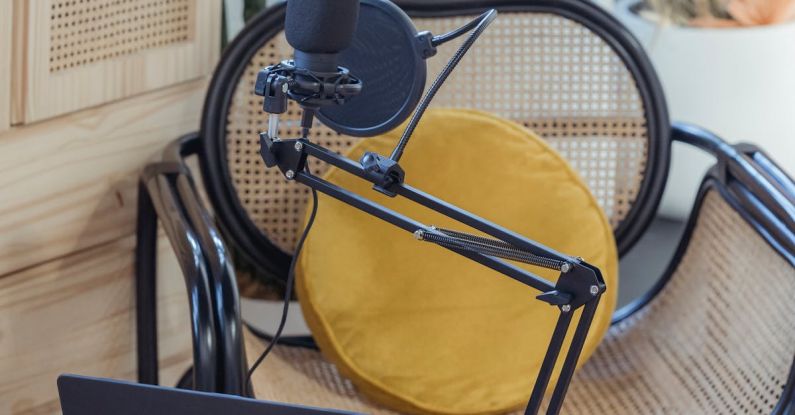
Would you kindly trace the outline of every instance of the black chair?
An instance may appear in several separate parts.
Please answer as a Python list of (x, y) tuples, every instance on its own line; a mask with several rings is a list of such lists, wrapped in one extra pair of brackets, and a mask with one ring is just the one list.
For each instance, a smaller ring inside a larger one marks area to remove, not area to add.
[[(615, 19), (595, 5), (577, 0), (398, 1), (420, 29), (441, 33), (458, 26), (486, 8), (497, 8), (501, 15), (438, 94), (433, 105), (475, 108), (496, 113), (533, 129), (569, 160), (590, 186), (613, 225), (620, 254), (625, 254), (645, 231), (658, 206), (667, 175), (672, 138), (713, 154), (718, 161), (705, 177), (687, 227), (673, 260), (651, 293), (617, 312), (607, 337), (572, 382), (563, 412), (568, 413), (766, 413), (783, 414), (792, 409), (795, 347), (795, 183), (762, 150), (750, 145), (730, 145), (698, 127), (670, 123), (658, 79), (640, 45)], [(226, 245), (231, 245), (261, 272), (284, 279), (307, 203), (308, 190), (282, 178), (276, 169), (266, 169), (258, 155), (258, 135), (267, 121), (252, 90), (258, 69), (291, 57), (283, 32), (284, 6), (278, 5), (255, 17), (227, 48), (208, 91), (200, 132), (179, 138), (163, 152), (162, 161), (148, 165), (141, 177), (137, 257), (139, 381), (157, 384), (157, 349), (154, 288), (156, 229), (160, 220), (180, 261), (190, 299), (195, 363), (184, 384), (199, 390), (245, 395), (245, 374), (250, 360), (264, 348), (261, 340), (243, 328), (235, 277)], [(277, 346), (262, 370), (254, 375), (253, 388), (259, 398), (375, 413), (392, 413), (367, 401), (313, 348)], [(358, 140), (316, 125), (310, 139), (341, 152)], [(214, 215), (208, 214), (184, 157), (199, 156), (202, 178)], [(512, 82), (484, 83), (484, 88), (472, 91), (468, 80), (474, 75), (520, 81), (522, 90), (506, 90)], [(298, 111), (292, 106), (282, 121), (281, 136), (298, 136)], [(447, 60), (442, 56), (429, 61), (431, 75)], [(312, 164), (313, 171), (323, 172), (324, 165)], [(454, 46), (439, 51), (452, 53)]]

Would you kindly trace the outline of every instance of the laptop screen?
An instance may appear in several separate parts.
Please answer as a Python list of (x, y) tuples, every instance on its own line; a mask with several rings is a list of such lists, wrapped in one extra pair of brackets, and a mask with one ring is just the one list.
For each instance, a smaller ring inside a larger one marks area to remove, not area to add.
[(324, 414), (333, 415), (353, 415), (356, 413), (337, 410), (307, 407), (303, 406), (258, 400), (231, 395), (227, 395), (140, 384), (131, 382), (73, 375), (63, 375), (58, 378), (58, 386), (63, 415), (138, 415), (142, 414), (157, 415), (314, 415)]

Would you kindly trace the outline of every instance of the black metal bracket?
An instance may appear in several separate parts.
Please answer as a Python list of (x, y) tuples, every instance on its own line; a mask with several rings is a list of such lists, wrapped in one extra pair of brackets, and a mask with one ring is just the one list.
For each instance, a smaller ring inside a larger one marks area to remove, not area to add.
[(298, 140), (282, 140), (268, 136), (268, 134), (264, 132), (260, 134), (260, 153), (267, 167), (271, 167), (278, 166), (288, 180), (292, 180), (294, 173), (303, 170), (306, 162), (307, 156), (303, 151), (303, 142)]
[[(577, 258), (576, 265), (572, 266), (570, 271), (562, 273), (556, 284), (555, 289), (557, 293), (565, 295), (569, 297), (568, 305), (575, 309), (585, 305), (594, 299), (594, 297), (600, 295), (607, 289), (600, 271), (597, 267), (587, 263), (581, 259)], [(545, 296), (551, 293), (545, 293), (541, 296)]]
[[(442, 247), (488, 267), (504, 275), (541, 292), (537, 299), (558, 307), (560, 314), (525, 413), (529, 415), (537, 413), (547, 389), (575, 311), (583, 308), (546, 413), (555, 415), (559, 412), (602, 294), (607, 290), (600, 270), (579, 258), (565, 255), (403, 183), (406, 175), (396, 162), (387, 163), (388, 158), (374, 153), (367, 153), (360, 162), (353, 161), (305, 139), (273, 139), (262, 133), (260, 151), (266, 166), (279, 168), (288, 180), (294, 180), (398, 227), (420, 236), (425, 234), (436, 235), (441, 232), (434, 227), (421, 223), (305, 171), (306, 159), (311, 156), (372, 183), (375, 190), (393, 197), (401, 196), (496, 238), (495, 245), (484, 244), (482, 239), (472, 235), (472, 244), (436, 243)], [(561, 273), (557, 282), (553, 283), (520, 267), (502, 260), (500, 247), (511, 253), (515, 251), (530, 258), (541, 258), (547, 264), (554, 264)], [(448, 233), (444, 236), (457, 235), (465, 239), (462, 233)]]
[(374, 183), (373, 189), (381, 193), (390, 197), (394, 197), (397, 195), (396, 186), (402, 184), (405, 178), (405, 172), (396, 161), (373, 152), (367, 152), (360, 158), (360, 163), (370, 181)]

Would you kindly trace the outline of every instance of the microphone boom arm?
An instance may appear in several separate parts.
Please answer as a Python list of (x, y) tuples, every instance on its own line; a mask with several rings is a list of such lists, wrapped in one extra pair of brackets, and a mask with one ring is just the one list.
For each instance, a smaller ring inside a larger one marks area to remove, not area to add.
[[(278, 167), (288, 180), (296, 181), (411, 233), (420, 240), (431, 242), (481, 264), (540, 292), (536, 298), (558, 308), (560, 313), (525, 412), (529, 415), (538, 413), (575, 311), (583, 308), (546, 413), (558, 415), (600, 299), (606, 288), (600, 270), (579, 258), (565, 255), (410, 186), (400, 181), (394, 181), (386, 177), (390, 172), (369, 168), (364, 164), (339, 155), (304, 138), (294, 139), (272, 138), (264, 131), (260, 136), (261, 155), (267, 167)], [(375, 189), (383, 192), (379, 185), (389, 181), (389, 191), (487, 234), (497, 240), (451, 231), (445, 231), (419, 222), (305, 171), (306, 161), (311, 156), (374, 184)], [(501, 260), (498, 256), (521, 261), (527, 258), (538, 263), (532, 264), (561, 271), (558, 281), (554, 283), (517, 266)], [(363, 159), (377, 157), (383, 160), (388, 158), (368, 152)], [(501, 255), (509, 252), (518, 253), (520, 258)]]
[[(267, 167), (279, 167), (286, 179), (296, 181), (411, 233), (420, 241), (430, 242), (481, 264), (540, 292), (536, 298), (558, 308), (559, 316), (525, 411), (525, 415), (536, 415), (539, 411), (576, 310), (582, 309), (548, 406), (546, 413), (552, 415), (559, 413), (602, 295), (606, 289), (601, 272), (581, 258), (568, 256), (493, 223), (404, 183), (405, 174), (398, 162), (416, 126), (433, 97), (468, 49), (496, 16), (496, 11), (491, 9), (461, 28), (440, 36), (423, 35), (430, 48), (472, 31), (433, 84), (412, 117), (390, 158), (368, 151), (358, 163), (307, 140), (315, 111), (322, 106), (342, 104), (361, 91), (362, 82), (342, 67), (327, 65), (324, 70), (335, 69), (328, 72), (298, 66), (293, 59), (260, 70), (255, 85), (255, 93), (264, 97), (263, 108), (269, 115), (268, 131), (260, 134), (260, 153)], [(306, 161), (311, 156), (372, 183), (373, 189), (391, 197), (403, 197), (486, 234), (495, 239), (437, 228), (419, 222), (305, 171)], [(302, 137), (297, 139), (281, 139), (277, 137), (279, 116), (287, 110), (288, 98), (298, 102), (304, 111), (301, 122)], [(560, 271), (560, 276), (554, 283), (502, 259), (506, 259)]]

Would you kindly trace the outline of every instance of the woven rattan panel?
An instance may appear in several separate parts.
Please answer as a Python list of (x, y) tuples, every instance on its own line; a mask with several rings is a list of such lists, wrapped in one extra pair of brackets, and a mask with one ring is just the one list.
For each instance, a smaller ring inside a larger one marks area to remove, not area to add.
[(52, 0), (51, 6), (50, 41), (50, 72), (56, 72), (175, 43), (189, 41), (192, 36), (192, 18), (194, 14), (195, 0)]
[[(625, 415), (648, 414), (670, 415), (731, 414), (770, 414), (781, 396), (795, 351), (795, 272), (717, 193), (711, 192), (707, 197), (687, 251), (665, 289), (642, 311), (612, 328), (591, 359), (575, 375), (561, 413), (580, 415), (603, 414)], [(376, 414), (393, 414), (374, 406), (358, 394), (351, 383), (340, 376), (334, 366), (324, 361), (319, 353), (311, 350), (277, 347), (274, 354), (254, 376), (254, 388), (260, 398), (345, 409)], [(262, 343), (249, 335), (246, 341), (249, 359), (254, 359), (263, 348)]]
[[(645, 166), (647, 134), (643, 107), (633, 78), (620, 59), (606, 43), (588, 29), (570, 20), (548, 14), (502, 13), (486, 31), (449, 79), (435, 99), (435, 105), (449, 107), (468, 107), (488, 111), (523, 124), (543, 137), (570, 162), (586, 181), (614, 226), (624, 218), (637, 195)], [(471, 17), (416, 19), (417, 27), (436, 33), (443, 33), (465, 24)], [(429, 61), (429, 73), (437, 74), (463, 41), (462, 37), (456, 44), (441, 47), (437, 56)]]
[[(236, 88), (227, 117), (227, 160), (232, 178), (239, 200), (249, 216), (271, 241), (286, 252), (293, 252), (310, 192), (305, 186), (286, 181), (278, 169), (267, 169), (259, 154), (259, 132), (267, 130), (267, 115), (262, 110), (262, 99), (253, 94), (254, 83), (259, 69), (292, 57), (293, 49), (287, 44), (285, 36), (281, 33), (261, 48), (249, 64)], [(311, 140), (338, 152), (347, 150), (358, 138), (343, 136), (316, 122), (310, 133)], [(281, 137), (300, 137), (300, 110), (295, 102), (290, 100), (287, 113), (282, 114), (279, 133)], [(316, 159), (310, 158), (309, 166), (314, 173), (321, 174), (327, 167)]]
[[(603, 40), (581, 25), (555, 15), (524, 13), (502, 13), (464, 59), (436, 97), (434, 106), (474, 108), (491, 112), (524, 124), (538, 133), (567, 158), (589, 185), (615, 227), (619, 224), (634, 203), (643, 175), (647, 151), (647, 133), (644, 112), (634, 80), (619, 58)], [(290, 57), (293, 51), (281, 34), (262, 48), (248, 67), (236, 90), (228, 116), (227, 140), (229, 169), (242, 205), (257, 225), (283, 250), (290, 253), (295, 245), (308, 191), (284, 180), (276, 169), (266, 170), (258, 155), (258, 132), (265, 129), (266, 116), (261, 111), (261, 100), (251, 94), (256, 74), (260, 68)], [(464, 24), (470, 17), (415, 19), (418, 29), (442, 33)], [(311, 138), (338, 151), (344, 151), (357, 139), (341, 136), (319, 125)], [(434, 77), (459, 45), (453, 44), (440, 47), (438, 56), (429, 60), (429, 77)], [(282, 137), (297, 136), (299, 115), (292, 103), (291, 111), (286, 114)], [(313, 163), (312, 168), (318, 173), (324, 168)]]
[[(299, 404), (311, 406), (340, 409), (375, 415), (396, 415), (399, 413), (378, 407), (359, 394), (351, 382), (347, 379), (342, 377), (334, 365), (324, 360), (320, 353), (315, 350), (297, 347), (276, 346), (270, 356), (252, 376), (252, 383), (256, 397), (260, 399)], [(245, 335), (246, 351), (250, 366), (263, 350), (263, 341), (246, 331)]]
[(572, 385), (564, 414), (618, 413), (671, 414), (770, 414), (781, 396), (795, 353), (795, 270), (762, 239), (716, 192), (712, 191), (706, 198), (689, 246), (670, 282), (648, 307), (613, 328), (590, 361), (578, 374)]

